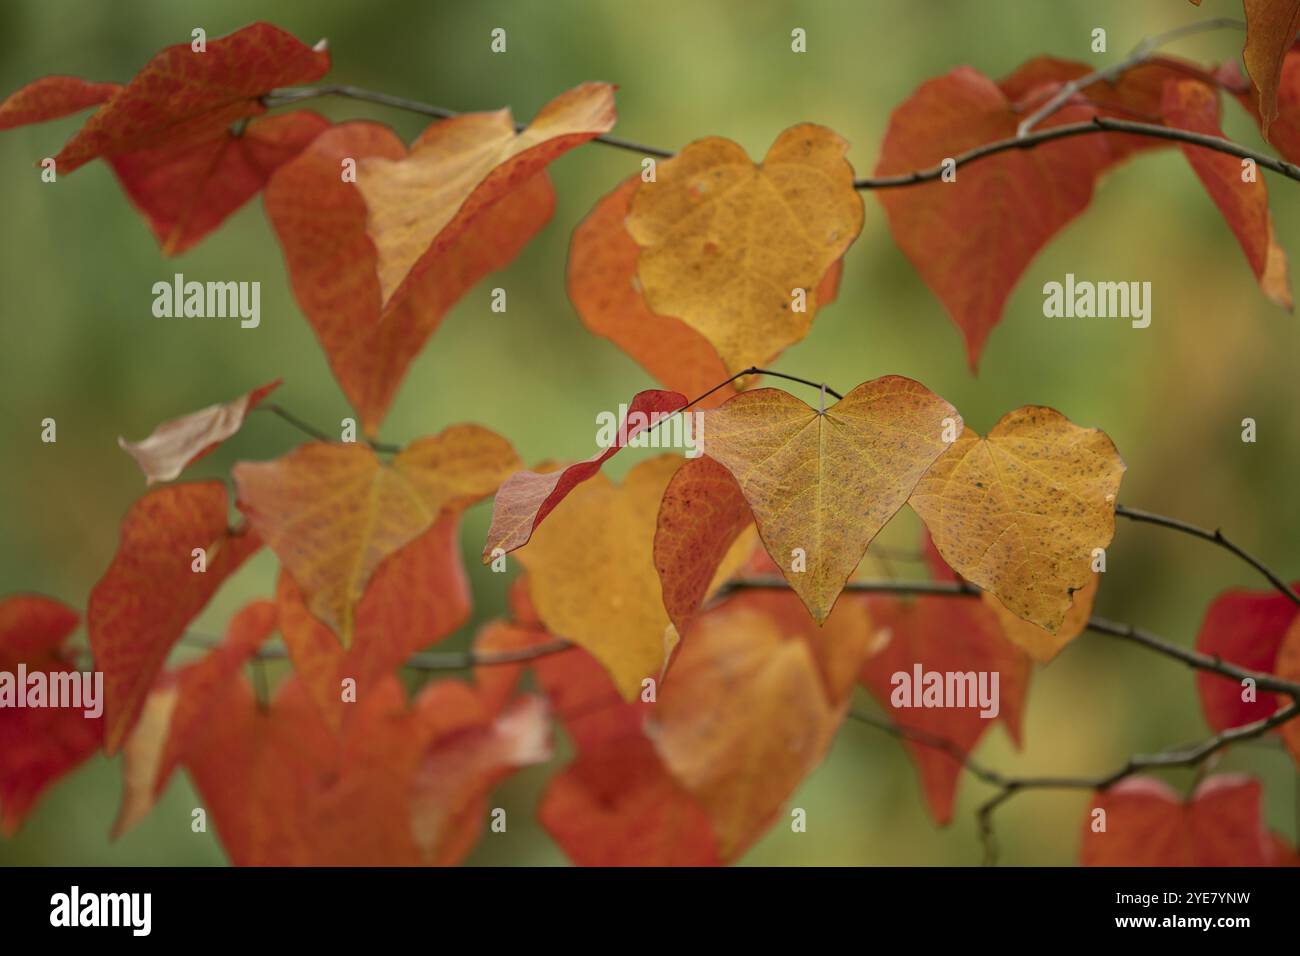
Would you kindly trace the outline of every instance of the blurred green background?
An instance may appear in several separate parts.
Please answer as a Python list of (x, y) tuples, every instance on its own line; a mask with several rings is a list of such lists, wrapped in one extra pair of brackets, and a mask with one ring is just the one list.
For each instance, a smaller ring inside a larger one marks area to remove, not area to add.
[[(25, 1), (0, 4), (0, 93), (52, 72), (125, 82), (159, 48), (187, 40), (196, 25), (213, 37), (266, 18), (310, 43), (328, 36), (335, 66), (330, 79), (464, 110), (510, 107), (524, 120), (554, 95), (588, 78), (618, 83), (619, 135), (673, 149), (704, 135), (730, 136), (758, 158), (781, 129), (800, 121), (822, 122), (847, 137), (859, 173), (872, 169), (890, 111), (922, 81), (965, 63), (998, 77), (1031, 56), (1048, 53), (1098, 64), (1123, 56), (1141, 37), (1207, 16), (1241, 14), (1236, 0), (1207, 0), (1199, 9), (1173, 1), (804, 2), (426, 2), (205, 3)], [(847, 254), (841, 296), (775, 367), (846, 389), (887, 372), (915, 377), (954, 403), (978, 432), (1023, 403), (1047, 404), (1112, 436), (1129, 465), (1120, 500), (1225, 530), (1285, 574), (1298, 577), (1300, 328), (1261, 295), (1239, 248), (1177, 149), (1142, 157), (1110, 174), (1087, 213), (1033, 262), (987, 346), (978, 379), (967, 371), (960, 335), (890, 239), (879, 205), (868, 196), (864, 232)], [(140, 473), (114, 440), (146, 435), (156, 423), (284, 376), (279, 402), (330, 430), (349, 411), (292, 297), (276, 240), (255, 201), (188, 255), (168, 262), (102, 162), (47, 186), (32, 163), (54, 153), (81, 120), (72, 118), (0, 135), (3, 346), (0, 350), (0, 593), (40, 591), (80, 607), (115, 551), (119, 518), (144, 489)], [(469, 292), (412, 366), (381, 436), (399, 442), (471, 419), (508, 436), (526, 461), (589, 456), (594, 416), (652, 383), (634, 362), (581, 326), (563, 290), (569, 234), (600, 196), (638, 166), (635, 155), (588, 145), (551, 167), (560, 202), (553, 220), (508, 269)], [(1136, 648), (1087, 634), (1033, 680), (1022, 753), (997, 728), (980, 744), (980, 759), (1011, 772), (1103, 772), (1137, 752), (1186, 743), (1206, 735), (1190, 672)], [(924, 813), (914, 772), (898, 741), (852, 723), (791, 801), (809, 812), (806, 834), (778, 825), (742, 861), (751, 864), (971, 864), (980, 861), (972, 811), (989, 790), (967, 777), (952, 826), (938, 830)], [(3, 863), (214, 864), (225, 860), (214, 836), (189, 832), (189, 783), (179, 776), (150, 818), (114, 845), (106, 837), (119, 800), (119, 762), (97, 757), (54, 788), (15, 839), (0, 842)], [(1263, 582), (1223, 551), (1161, 529), (1120, 522), (1096, 609), (1190, 645), (1206, 605), (1219, 590)], [(1078, 792), (1021, 795), (998, 812), (1004, 862), (1057, 865), (1074, 861), (1087, 798)], [(150, 286), (177, 270), (189, 278), (261, 280), (262, 327), (155, 320)], [(1045, 320), (1039, 289), (1068, 272), (1092, 279), (1152, 281), (1155, 319), (1146, 331), (1115, 320)], [(546, 779), (568, 756), (563, 747), (554, 762), (511, 778), (493, 800), (509, 811), (509, 835), (484, 834), (473, 864), (555, 864), (564, 857), (532, 818)], [(1269, 824), (1294, 840), (1299, 809), (1295, 767), (1274, 741), (1228, 754), (1219, 767), (1256, 772), (1265, 783)], [(302, 439), (281, 420), (260, 415), (190, 477), (225, 476), (234, 460), (277, 457)], [(476, 624), (501, 612), (505, 583), (475, 561), (491, 509), (486, 503), (468, 513), (462, 538), (476, 593), (475, 620), (446, 646), (464, 646)], [(215, 634), (238, 605), (272, 590), (276, 563), (266, 550), (231, 580), (194, 626)], [(1300, 184), (1269, 179), (1279, 242), (1300, 256)], [(410, 139), (424, 127), (421, 118), (362, 104), (319, 101), (311, 105), (333, 118), (374, 117)], [(1181, 41), (1172, 51), (1212, 62), (1238, 56), (1242, 35), (1226, 32)], [(905, 511), (881, 539), (897, 547), (914, 547), (917, 523)], [(1226, 107), (1229, 137), (1262, 145), (1238, 109)], [(616, 477), (653, 450), (624, 452), (610, 467)], [(508, 288), (509, 313), (489, 311), (491, 286)], [(1107, 28), (1110, 53), (1089, 53), (1090, 30)], [(508, 54), (489, 53), (489, 30), (507, 28)], [(39, 422), (57, 418), (59, 443), (42, 445)], [(807, 29), (808, 53), (790, 53), (790, 30)], [(1257, 419), (1258, 444), (1242, 444), (1239, 422)]]

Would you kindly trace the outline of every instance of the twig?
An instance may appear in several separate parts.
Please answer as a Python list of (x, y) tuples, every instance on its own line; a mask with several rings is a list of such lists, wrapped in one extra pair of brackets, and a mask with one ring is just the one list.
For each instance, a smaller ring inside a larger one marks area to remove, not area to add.
[[(265, 403), (255, 407), (254, 411), (267, 412), (276, 415), (307, 435), (318, 441), (328, 443), (337, 443), (338, 440), (333, 438), (322, 430), (308, 423), (281, 406), (273, 403)], [(401, 451), (401, 446), (366, 439), (366, 442), (374, 451), (387, 454), (395, 454)]]
[[(304, 100), (327, 96), (335, 96), (373, 103), (427, 116), (444, 119), (462, 115), (456, 111), (397, 96), (366, 90), (352, 85), (322, 85), (313, 87), (293, 87), (276, 89), (262, 97), (263, 106), (270, 108), (293, 104)], [(673, 152), (607, 135), (594, 137), (594, 141), (613, 147), (660, 158), (670, 158)], [(521, 132), (526, 128), (526, 124), (514, 123), (516, 131)]]
[(1232, 18), (1214, 18), (1186, 25), (1140, 41), (1126, 57), (1118, 62), (1065, 83), (1036, 110), (1022, 121), (1017, 128), (1017, 138), (1025, 138), (1035, 126), (1055, 113), (1076, 94), (1098, 82), (1111, 82), (1124, 72), (1147, 61), (1158, 48), (1174, 40), (1193, 34), (1228, 28), (1245, 29), (1245, 22)]
[(1258, 559), (1225, 537), (1220, 529), (1208, 530), (1177, 519), (1171, 518), (1140, 509), (1117, 505), (1115, 510), (1116, 514), (1134, 521), (1153, 524), (1179, 531), (1219, 545), (1250, 565), (1260, 573), (1280, 592), (1295, 604), (1300, 607), (1300, 595), (1277, 574)]
[[(982, 145), (952, 157), (952, 167), (959, 167), (1014, 149), (1029, 149), (1054, 140), (1106, 132), (1117, 132), (1183, 142), (1255, 161), (1257, 165), (1300, 182), (1300, 166), (1251, 150), (1223, 138), (1157, 124), (1097, 116), (1090, 121), (1064, 125), (1029, 133), (1031, 127), (1059, 107), (1058, 97), (1068, 98), (1074, 91), (1068, 83), (1020, 125), (1023, 133), (1012, 138)], [(460, 115), (456, 111), (410, 99), (372, 91), (349, 85), (323, 85), (308, 87), (291, 87), (274, 90), (262, 97), (262, 103), (269, 108), (284, 106), (319, 97), (336, 96), (369, 102), (436, 118), (448, 118)], [(858, 191), (906, 187), (940, 179), (946, 170), (943, 162), (933, 167), (894, 175), (857, 178), (853, 185)], [(671, 159), (673, 151), (607, 135), (593, 137), (594, 142), (648, 156)], [(1237, 21), (1221, 18), (1187, 26), (1156, 39), (1160, 42), (1201, 30), (1236, 25)], [(1100, 78), (1109, 79), (1121, 72), (1127, 61), (1075, 80), (1074, 85), (1088, 85)], [(515, 123), (516, 130), (523, 130), (525, 125)]]
[(999, 789), (996, 794), (978, 807), (976, 815), (984, 850), (984, 865), (996, 864), (998, 854), (992, 816), (997, 808), (1018, 793), (1033, 789), (1079, 789), (1102, 791), (1143, 770), (1195, 767), (1232, 744), (1257, 738), (1278, 726), (1300, 716), (1300, 698), (1266, 718), (1225, 730), (1191, 747), (1131, 757), (1120, 767), (1108, 773), (1093, 777), (1071, 776), (1016, 777), (1004, 774), (981, 764), (951, 740), (916, 728), (909, 728), (858, 710), (850, 710), (849, 715), (852, 719), (900, 738), (941, 750), (958, 762), (967, 772)]

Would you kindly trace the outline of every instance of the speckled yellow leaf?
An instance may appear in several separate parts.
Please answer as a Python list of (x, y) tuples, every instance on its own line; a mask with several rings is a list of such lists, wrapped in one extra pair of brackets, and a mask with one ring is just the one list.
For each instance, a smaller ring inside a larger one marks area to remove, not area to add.
[[(766, 388), (743, 393), (705, 414), (703, 451), (732, 472), (750, 506), (767, 550), (816, 621), (823, 622), (872, 539), (907, 500), (918, 480), (948, 447), (943, 441), (946, 421), (953, 435), (961, 431), (961, 418), (951, 405), (912, 379), (888, 375), (858, 386), (822, 413), (785, 391)], [(794, 570), (801, 555), (805, 570)]]
[(418, 278), (438, 255), (488, 207), (544, 170), (545, 166), (559, 155), (612, 128), (615, 118), (613, 85), (586, 82), (549, 102), (523, 131), (517, 132), (509, 110), (456, 116), (433, 124), (413, 143), (409, 155), (400, 159), (369, 157), (360, 161), (356, 183), (367, 205), (367, 229), (378, 255), (377, 269), (385, 308), (408, 279)]
[[(717, 137), (697, 141), (658, 166), (656, 181), (642, 184), (634, 195), (625, 228), (640, 248), (637, 271), (647, 305), (654, 313), (677, 317), (710, 341), (731, 373), (765, 361), (807, 334), (817, 310), (816, 289), (824, 274), (856, 238), (863, 224), (863, 202), (853, 187), (853, 169), (844, 157), (848, 143), (827, 128), (803, 123), (781, 133), (760, 165), (752, 162), (739, 144)], [(806, 309), (795, 310), (794, 289), (806, 290)]]
[(957, 573), (996, 596), (1011, 614), (1058, 634), (1071, 605), (1071, 594), (1089, 584), (1094, 549), (1107, 547), (1113, 535), (1116, 498), (1125, 466), (1110, 438), (1101, 430), (1080, 428), (1053, 409), (1029, 405), (1005, 415), (983, 440), (968, 428), (917, 485), (909, 502), (924, 521), (940, 554)]
[(354, 611), (375, 569), (389, 555), (416, 539), (445, 510), (458, 510), (490, 494), (521, 464), (508, 442), (491, 431), (474, 425), (458, 425), (410, 444), (385, 465), (370, 448), (360, 444), (309, 443), (272, 462), (237, 464), (233, 470), (241, 509), (302, 590), (310, 610), (337, 633), (345, 646), (351, 643)]
[(1055, 634), (1033, 623), (1023, 620), (1007, 609), (993, 594), (986, 592), (982, 595), (982, 600), (995, 614), (1005, 637), (1039, 663), (1048, 663), (1069, 643), (1085, 630), (1090, 617), (1101, 575), (1095, 571), (1088, 583), (1072, 595), (1072, 602), (1060, 626)]
[(528, 572), (530, 596), (546, 629), (585, 648), (607, 669), (620, 693), (629, 700), (639, 694), (644, 678), (659, 678), (677, 637), (663, 604), (659, 580), (653, 562), (653, 544), (659, 503), (670, 479), (684, 459), (676, 456), (661, 456), (639, 463), (618, 487), (600, 472), (576, 487), (517, 554)]

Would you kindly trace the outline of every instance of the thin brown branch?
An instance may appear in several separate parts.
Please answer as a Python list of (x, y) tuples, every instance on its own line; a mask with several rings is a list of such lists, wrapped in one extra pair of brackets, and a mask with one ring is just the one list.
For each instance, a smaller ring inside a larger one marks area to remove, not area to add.
[(1149, 60), (1157, 49), (1173, 41), (1189, 35), (1229, 28), (1245, 30), (1246, 24), (1242, 20), (1222, 17), (1192, 23), (1140, 41), (1125, 58), (1117, 62), (1065, 83), (1037, 109), (1022, 121), (1017, 128), (1017, 138), (1023, 138), (1029, 135), (1033, 128), (1061, 109), (1072, 97), (1098, 82), (1112, 82), (1128, 70)]
[(967, 772), (996, 788), (998, 792), (979, 806), (976, 814), (986, 865), (996, 864), (998, 853), (992, 817), (996, 809), (1018, 793), (1028, 790), (1063, 790), (1078, 789), (1102, 791), (1135, 774), (1147, 770), (1198, 767), (1215, 754), (1233, 744), (1258, 738), (1278, 726), (1300, 716), (1300, 698), (1266, 718), (1225, 730), (1190, 747), (1163, 751), (1155, 754), (1131, 756), (1123, 765), (1107, 773), (1094, 776), (1010, 776), (981, 764), (951, 740), (916, 728), (910, 728), (858, 710), (850, 710), (849, 715), (852, 719), (900, 738), (941, 750), (958, 762)]
[(1209, 530), (1180, 520), (1171, 518), (1140, 509), (1117, 505), (1115, 514), (1137, 522), (1148, 523), (1179, 531), (1218, 545), (1249, 564), (1265, 577), (1275, 588), (1295, 604), (1300, 607), (1300, 595), (1286, 583), (1284, 579), (1258, 559), (1225, 537), (1220, 529)]
[[(305, 421), (278, 404), (272, 403), (265, 403), (255, 407), (254, 411), (264, 412), (274, 414), (316, 441), (336, 444), (338, 440), (333, 438), (322, 430)], [(366, 442), (373, 451), (388, 454), (395, 454), (401, 451), (401, 446), (366, 439)]]

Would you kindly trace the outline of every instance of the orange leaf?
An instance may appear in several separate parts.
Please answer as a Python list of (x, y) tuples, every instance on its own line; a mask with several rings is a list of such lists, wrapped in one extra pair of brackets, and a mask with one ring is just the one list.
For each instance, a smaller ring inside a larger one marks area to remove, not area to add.
[(947, 447), (942, 440), (946, 423), (957, 430), (962, 420), (953, 407), (918, 383), (900, 376), (887, 376), (858, 386), (822, 413), (782, 390), (763, 389), (742, 393), (704, 416), (704, 452), (730, 470), (751, 507), (766, 549), (818, 623), (824, 621), (873, 537), (907, 500), (918, 480)]
[[(1296, 616), (1283, 637), (1272, 670), (1279, 678), (1300, 684), (1300, 616)], [(1300, 766), (1300, 719), (1292, 719), (1279, 727), (1281, 736), (1294, 761)], [(1277, 699), (1277, 703), (1281, 704), (1281, 699)], [(1299, 864), (1300, 857), (1296, 857)], [(1296, 856), (1293, 850), (1292, 856)]]
[(1264, 135), (1269, 138), (1271, 121), (1278, 115), (1278, 89), (1286, 55), (1300, 29), (1300, 0), (1243, 0), (1247, 29), (1243, 58), (1258, 93), (1259, 114)]
[[(641, 249), (636, 266), (647, 306), (657, 314), (678, 317), (712, 343), (730, 375), (762, 362), (806, 336), (818, 308), (816, 287), (862, 230), (863, 202), (853, 186), (853, 170), (844, 157), (848, 143), (825, 127), (803, 123), (781, 133), (760, 164), (754, 164), (738, 144), (718, 137), (693, 142), (672, 158), (658, 164), (656, 182), (642, 183), (633, 197), (625, 229)], [(794, 299), (797, 289), (806, 293), (803, 309)]]
[(376, 568), (386, 557), (416, 539), (444, 512), (458, 511), (491, 493), (519, 462), (511, 446), (497, 434), (475, 425), (459, 425), (411, 443), (384, 465), (370, 448), (355, 444), (309, 443), (274, 461), (263, 463), (240, 462), (233, 470), (241, 510), (305, 593), (308, 609), (337, 632), (345, 647), (351, 643), (355, 632), (354, 612)]
[[(146, 696), (174, 644), (227, 577), (262, 544), (253, 531), (228, 529), (226, 488), (219, 480), (166, 486), (149, 491), (133, 505), (123, 521), (120, 544), (110, 566), (91, 592), (87, 614), (88, 634), (96, 665), (105, 674), (105, 748), (111, 754), (117, 751), (138, 716)], [(194, 549), (203, 549), (205, 570), (199, 573)]]
[(378, 272), (384, 308), (410, 288), (487, 208), (542, 171), (553, 159), (614, 127), (614, 86), (602, 83), (585, 83), (556, 97), (542, 109), (527, 128), (517, 133), (509, 110), (463, 115), (436, 122), (424, 131), (404, 157), (371, 157), (360, 160), (357, 184), (368, 210), (367, 229), (377, 252)]
[(1109, 437), (1099, 430), (1079, 428), (1054, 409), (1030, 405), (1005, 415), (983, 439), (967, 428), (918, 483), (908, 502), (924, 522), (939, 553), (958, 574), (994, 595), (1012, 613), (1055, 634), (1059, 633), (1075, 593), (1091, 581), (1093, 550), (1108, 546), (1113, 535), (1116, 497), (1125, 466)]
[(188, 466), (206, 455), (239, 431), (247, 414), (260, 403), (263, 398), (282, 383), (278, 379), (226, 403), (212, 405), (200, 410), (162, 423), (146, 438), (138, 442), (129, 442), (119, 435), (118, 445), (134, 458), (144, 473), (148, 484), (173, 480)]
[(274, 170), (295, 157), (330, 124), (320, 115), (303, 110), (254, 120), (239, 134), (226, 128), (207, 140), (177, 146), (170, 144), (114, 155), (109, 160), (128, 197), (145, 216), (165, 255), (176, 255), (191, 248), (266, 186)]
[(510, 476), (497, 491), (494, 501), (492, 521), (483, 551), (484, 564), (499, 555), (513, 551), (526, 544), (537, 527), (576, 486), (598, 472), (605, 461), (639, 435), (687, 404), (686, 398), (679, 393), (657, 390), (649, 390), (637, 393), (628, 407), (625, 417), (602, 451), (590, 459), (568, 467), (548, 472), (520, 471)]
[(715, 578), (729, 551), (742, 533), (754, 524), (754, 517), (738, 484), (727, 469), (710, 458), (702, 457), (688, 461), (674, 474), (659, 505), (654, 542), (654, 560), (661, 584), (665, 609), (680, 635), (685, 636), (688, 624), (715, 583)]
[[(1288, 309), (1292, 306), (1286, 255), (1276, 243), (1264, 179), (1257, 176), (1253, 182), (1244, 182), (1241, 161), (1235, 157), (1194, 145), (1180, 144), (1183, 153), (1237, 238), (1263, 291), (1271, 300)], [(1163, 109), (1169, 124), (1194, 132), (1222, 138), (1219, 122), (1219, 100), (1216, 92), (1195, 80), (1168, 83), (1164, 90)]]
[(311, 49), (277, 27), (260, 22), (206, 43), (206, 52), (194, 52), (188, 43), (168, 47), (150, 60), (135, 77), (90, 118), (55, 157), (59, 173), (68, 173), (92, 160), (166, 145), (179, 148), (206, 141), (238, 120), (266, 112), (259, 98), (274, 88), (317, 80), (329, 70), (330, 60), (323, 48)]
[(484, 276), (507, 265), (551, 216), (555, 194), (544, 173), (536, 174), (483, 212), (474, 224), (430, 262), (430, 270), (403, 295), (381, 310), (376, 250), (366, 231), (366, 205), (355, 184), (344, 179), (345, 163), (375, 156), (396, 161), (407, 154), (403, 143), (386, 127), (372, 122), (344, 123), (320, 135), (296, 158), (275, 172), (264, 193), (265, 208), (283, 249), (295, 297), (314, 330), (342, 390), (359, 415), (366, 434), (376, 433), (410, 364), (451, 307)]
[(460, 513), (448, 512), (408, 544), (388, 556), (378, 566), (356, 609), (356, 632), (351, 647), (344, 649), (335, 634), (309, 611), (300, 588), (286, 570), (280, 573), (277, 595), (282, 634), (295, 670), (331, 728), (337, 731), (353, 708), (342, 700), (343, 680), (352, 679), (356, 700), (370, 692), (372, 687), (399, 667), (411, 654), (450, 635), (468, 619), (471, 603), (459, 545)]
[(573, 649), (534, 661), (537, 678), (578, 749), (577, 758), (552, 778), (538, 808), (539, 821), (572, 861), (582, 866), (711, 865), (719, 863), (709, 817), (695, 799), (670, 775), (641, 727), (653, 705), (624, 701), (599, 662), (582, 650)]
[(1058, 630), (1054, 633), (1021, 618), (1006, 608), (993, 594), (986, 592), (981, 596), (984, 605), (994, 613), (1006, 639), (1029, 655), (1037, 663), (1047, 663), (1054, 659), (1067, 644), (1084, 632), (1090, 618), (1101, 575), (1095, 571), (1086, 585), (1072, 593), (1072, 602)]
[(27, 688), (18, 686), (19, 664), (25, 667), (29, 676), (37, 671), (50, 675), (75, 671), (70, 654), (64, 648), (65, 640), (77, 626), (78, 614), (58, 601), (35, 595), (15, 595), (0, 602), (0, 739), (0, 836), (13, 837), (44, 791), (53, 783), (77, 767), (98, 749), (103, 739), (103, 720), (86, 716), (87, 707), (30, 707), (17, 705), (14, 695), (26, 693)]
[[(1241, 775), (1218, 775), (1201, 782), (1189, 800), (1184, 801), (1163, 782), (1145, 776), (1125, 779), (1106, 791), (1096, 793), (1084, 822), (1080, 862), (1086, 866), (1264, 866), (1272, 859), (1271, 839), (1263, 827), (1260, 784)], [(1105, 811), (1105, 832), (1093, 830), (1101, 824), (1097, 811)]]
[(209, 720), (215, 719), (214, 706), (224, 695), (227, 683), (238, 678), (242, 667), (277, 627), (276, 605), (266, 601), (256, 601), (244, 607), (232, 618), (224, 642), (200, 660), (172, 673), (164, 673), (148, 695), (139, 720), (123, 745), (123, 799), (111, 836), (115, 840), (146, 816), (164, 790), (174, 769), (188, 757)]

